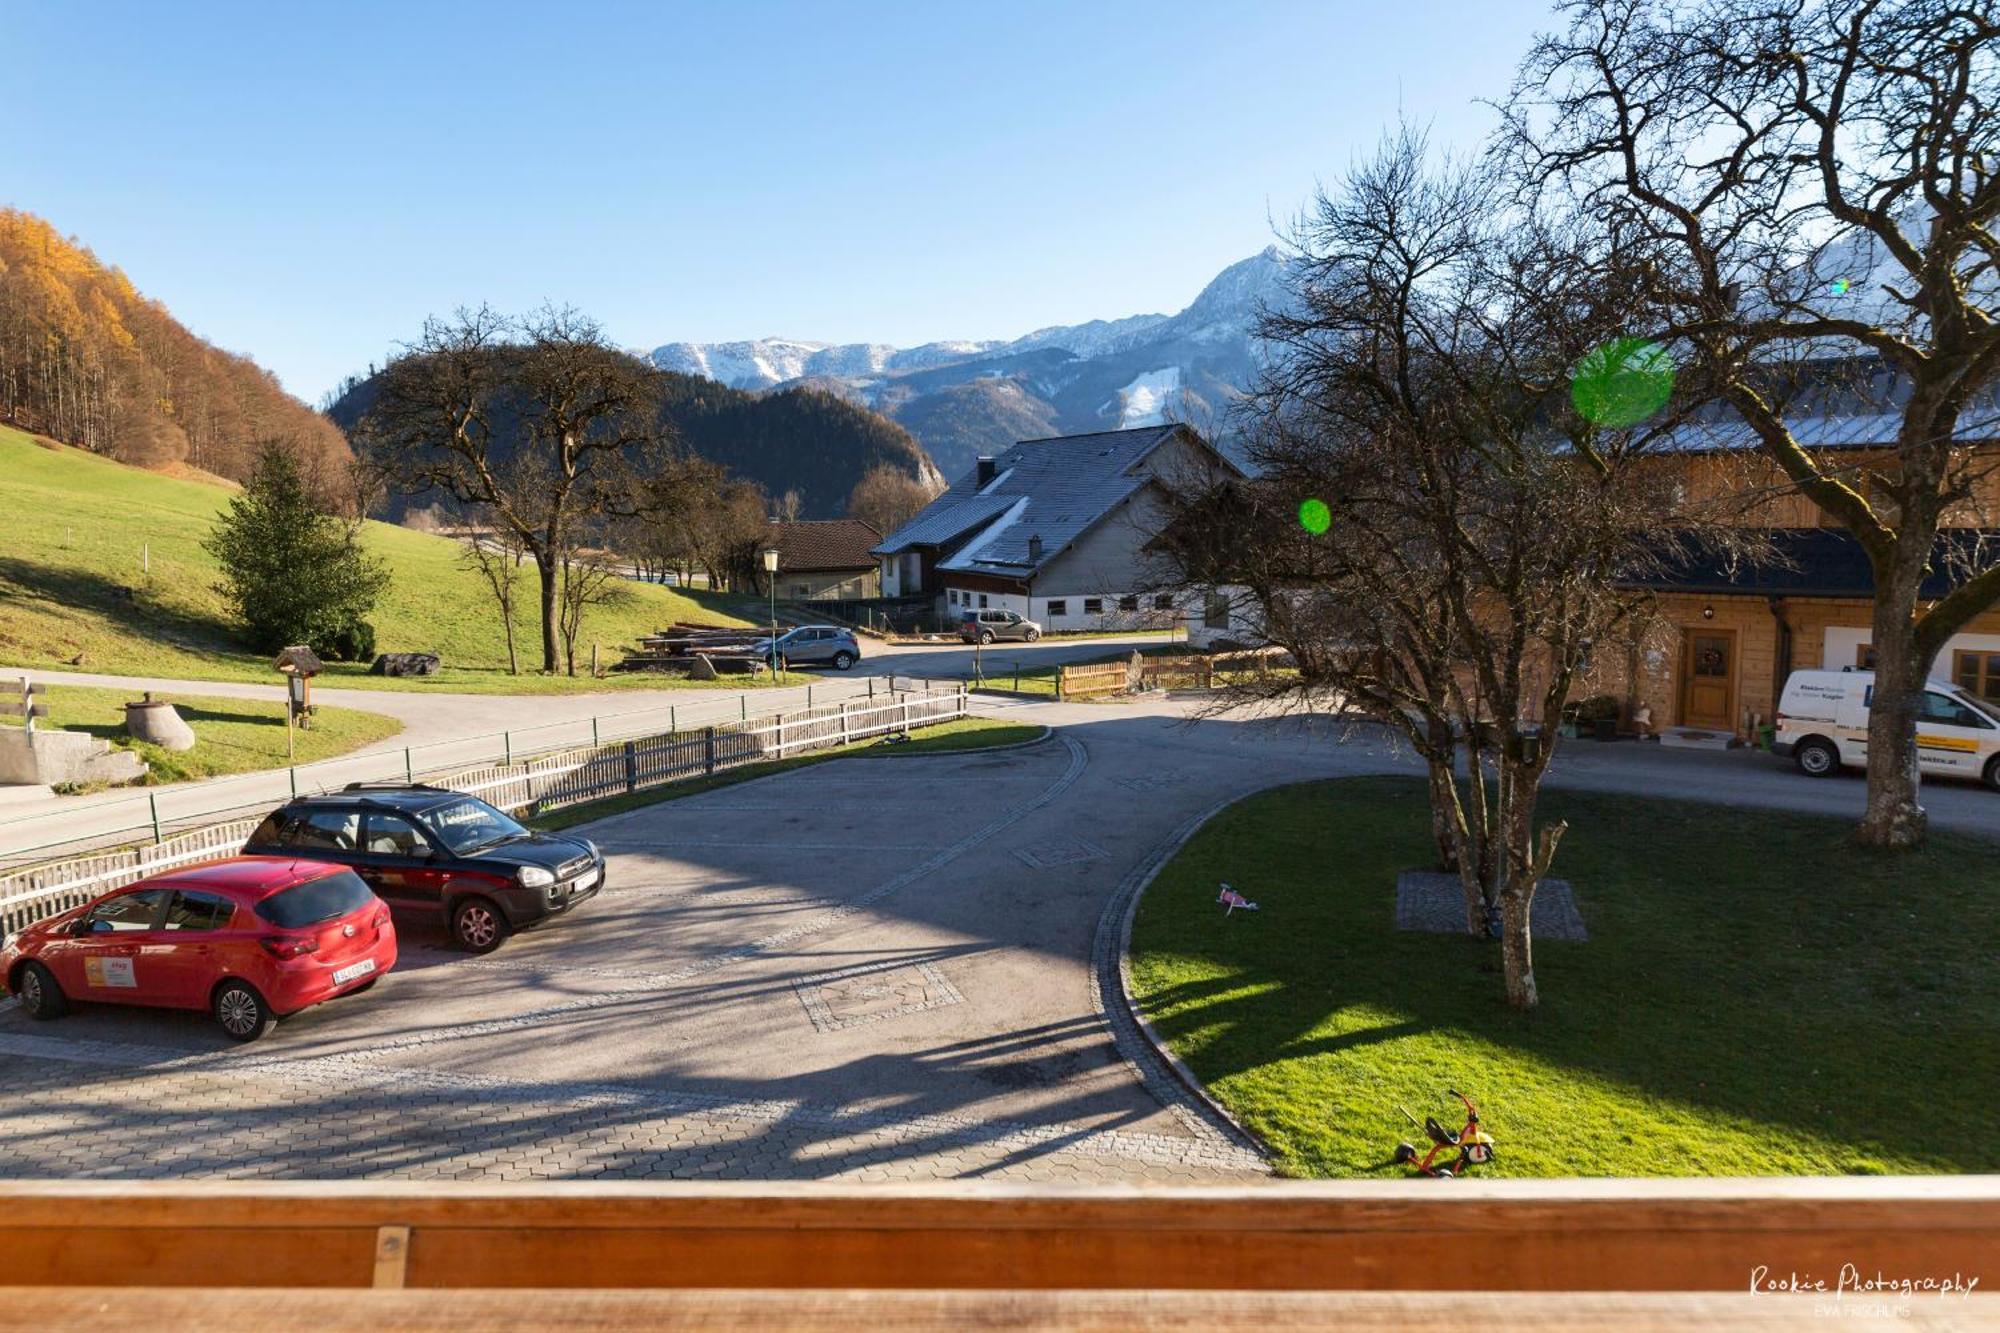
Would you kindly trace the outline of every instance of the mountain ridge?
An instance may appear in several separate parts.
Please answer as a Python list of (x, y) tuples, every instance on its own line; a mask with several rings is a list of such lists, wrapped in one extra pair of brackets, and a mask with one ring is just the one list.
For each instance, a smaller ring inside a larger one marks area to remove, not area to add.
[(1022, 427), (1057, 434), (1153, 424), (1170, 416), (1219, 423), (1263, 363), (1254, 328), (1265, 307), (1286, 303), (1288, 262), (1277, 246), (1227, 266), (1176, 314), (1143, 314), (1044, 327), (1010, 340), (936, 340), (906, 348), (882, 343), (833, 344), (787, 337), (720, 343), (672, 342), (655, 347), (647, 358), (667, 371), (710, 379), (754, 393), (810, 384), (890, 417), (911, 432), (948, 479), (968, 469), (978, 454), (993, 452), (1018, 438)]

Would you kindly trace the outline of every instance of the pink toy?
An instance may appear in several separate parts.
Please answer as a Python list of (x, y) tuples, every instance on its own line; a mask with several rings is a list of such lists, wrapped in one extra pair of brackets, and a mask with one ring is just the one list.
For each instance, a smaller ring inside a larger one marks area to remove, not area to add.
[(1240, 908), (1247, 911), (1258, 911), (1258, 904), (1247, 899), (1224, 882), (1220, 887), (1220, 892), (1217, 901), (1225, 906), (1225, 916)]

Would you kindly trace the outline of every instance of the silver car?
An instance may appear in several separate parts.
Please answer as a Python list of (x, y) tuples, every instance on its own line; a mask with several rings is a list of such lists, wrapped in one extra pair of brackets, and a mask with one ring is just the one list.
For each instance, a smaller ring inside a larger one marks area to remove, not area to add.
[(1039, 624), (1014, 612), (996, 609), (978, 609), (964, 612), (959, 625), (959, 635), (963, 642), (989, 644), (1001, 640), (1035, 642), (1042, 636), (1042, 629)]
[[(796, 665), (829, 664), (841, 672), (851, 669), (861, 656), (857, 638), (851, 630), (835, 626), (801, 626), (781, 634), (774, 642), (780, 670)], [(753, 644), (755, 654), (768, 660), (773, 651), (773, 640), (766, 635)]]

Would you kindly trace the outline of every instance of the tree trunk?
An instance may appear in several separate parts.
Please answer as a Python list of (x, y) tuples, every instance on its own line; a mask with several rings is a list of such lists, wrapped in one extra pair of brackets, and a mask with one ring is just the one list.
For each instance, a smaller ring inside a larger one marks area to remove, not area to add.
[(558, 584), (554, 557), (549, 554), (537, 551), (535, 560), (540, 580), (540, 608), (544, 674), (555, 674), (559, 668)]
[(1876, 667), (1868, 725), (1866, 814), (1854, 837), (1859, 844), (1886, 849), (1911, 849), (1923, 843), (1928, 818), (1919, 801), (1919, 772), (1915, 739), (1918, 713), (1929, 662), (1921, 659), (1914, 625), (1917, 591), (1924, 574), (1922, 552), (1910, 553), (1908, 539), (1899, 543), (1887, 578), (1878, 576), (1872, 628)]
[(1517, 892), (1511, 881), (1500, 897), (1504, 986), (1508, 1005), (1518, 1009), (1532, 1009), (1539, 1003), (1533, 968), (1530, 922), (1533, 884), (1528, 885), (1525, 892)]

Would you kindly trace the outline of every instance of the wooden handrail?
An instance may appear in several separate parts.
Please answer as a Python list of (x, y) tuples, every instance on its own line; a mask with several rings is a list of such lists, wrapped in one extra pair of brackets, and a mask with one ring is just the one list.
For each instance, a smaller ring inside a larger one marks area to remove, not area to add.
[(1360, 1289), (1749, 1291), (1754, 1269), (1835, 1280), (1844, 1265), (1901, 1278), (1958, 1273), (2000, 1286), (2000, 1177), (1757, 1180), (1397, 1181), (1150, 1190), (927, 1186), (339, 1183), (0, 1183), (0, 1249), (7, 1281), (24, 1285), (373, 1286), (387, 1270), (408, 1287), (574, 1288), (884, 1288), (1322, 1290)]

